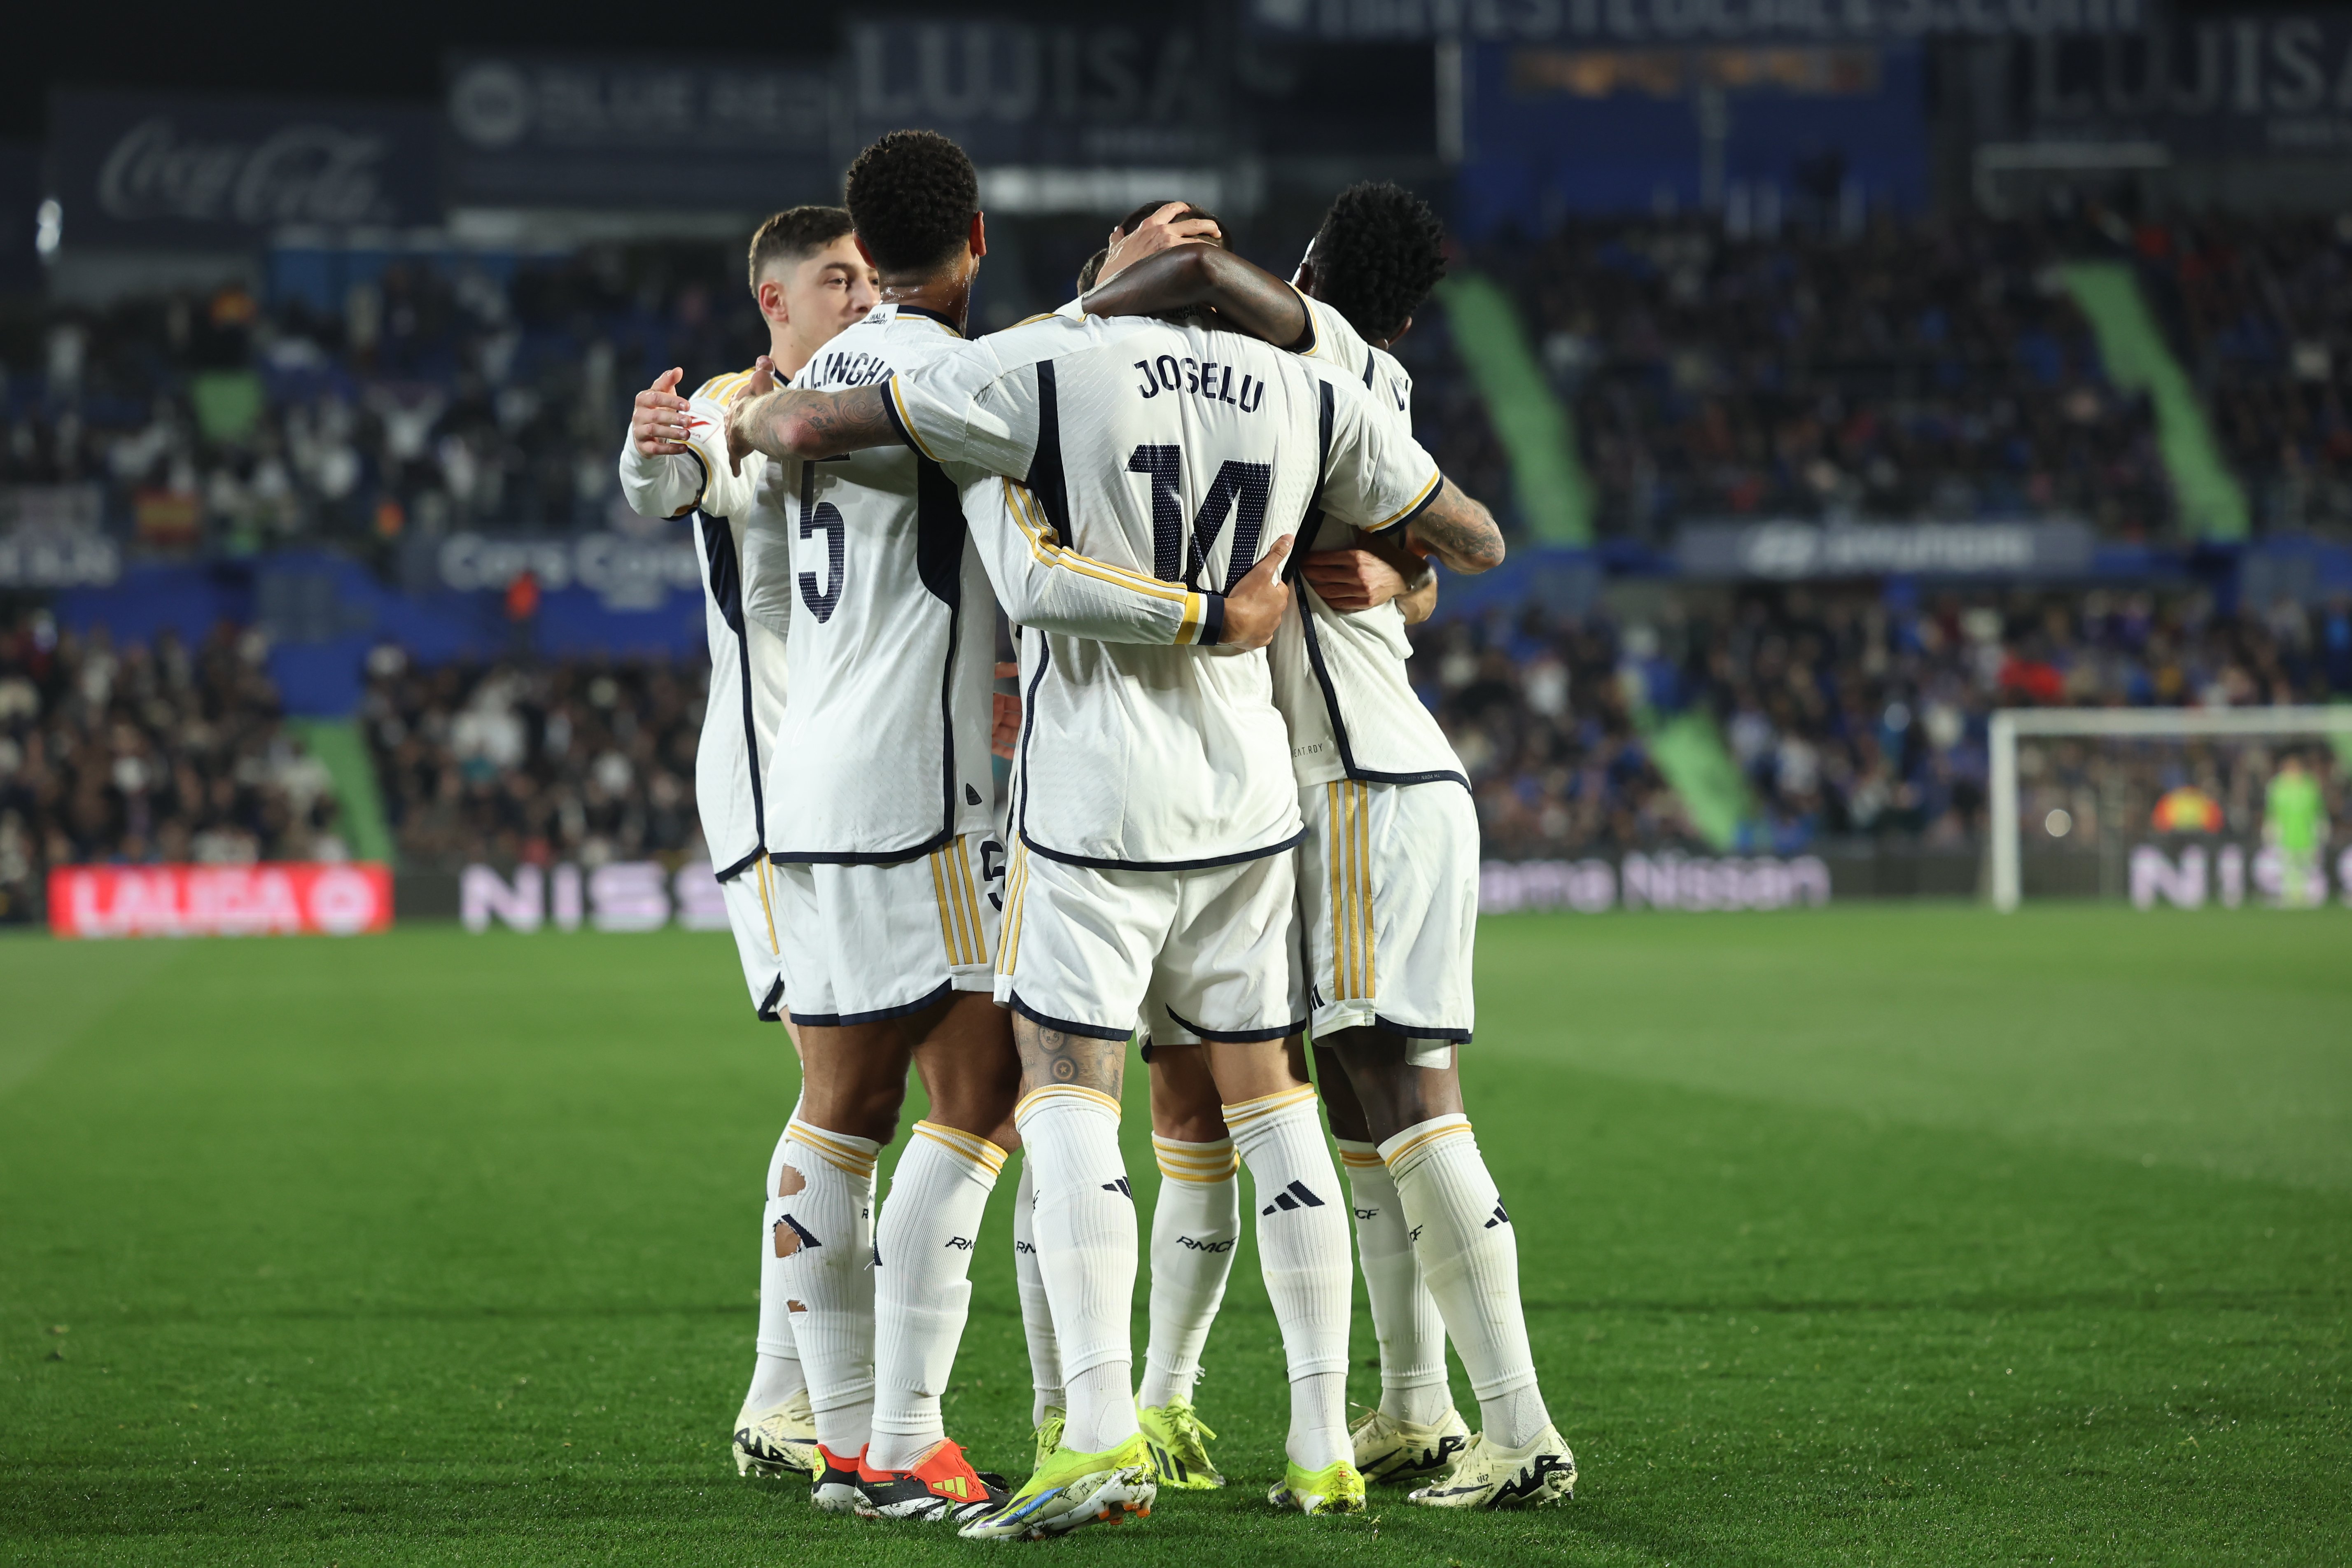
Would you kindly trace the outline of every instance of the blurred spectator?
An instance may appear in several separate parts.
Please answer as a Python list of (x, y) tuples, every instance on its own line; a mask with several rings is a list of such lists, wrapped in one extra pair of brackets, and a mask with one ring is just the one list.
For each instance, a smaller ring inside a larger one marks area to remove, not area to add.
[(405, 867), (453, 869), (469, 861), (590, 864), (701, 852), (693, 797), (694, 762), (709, 673), (703, 662), (507, 664), (415, 668), (396, 647), (373, 653), (362, 715), (392, 828)]
[[(1979, 841), (1987, 798), (1986, 720), (2002, 705), (2239, 705), (2319, 701), (2347, 688), (2315, 647), (2282, 637), (2269, 618), (2216, 616), (2202, 594), (2014, 592), (1939, 595), (1926, 602), (1865, 589), (1755, 588), (1728, 594), (1687, 591), (1668, 601), (1655, 621), (1549, 615), (1538, 608), (1420, 628), (1413, 673), (1469, 769), (1488, 853), (1513, 858), (1695, 844), (1687, 820), (1648, 751), (1658, 720), (1688, 708), (1711, 715), (1756, 804), (1747, 848), (1785, 852), (1825, 838), (1886, 837), (1931, 847), (1965, 847)], [(2032, 820), (2058, 803), (2086, 822), (2100, 815), (2144, 829), (2158, 795), (2179, 784), (2199, 784), (2220, 799), (2232, 831), (2258, 826), (2271, 747), (2221, 743), (2116, 745), (2063, 742), (2022, 756)]]
[(0, 636), (0, 921), (32, 918), (49, 867), (70, 864), (345, 858), (346, 847), (335, 830), (338, 808), (328, 771), (284, 729), (277, 693), (261, 667), (266, 647), (259, 634), (223, 625), (192, 650), (168, 631), (153, 644), (117, 646), (101, 627), (82, 638), (36, 613)]
[(1798, 234), (1738, 238), (1697, 220), (1646, 223), (1573, 221), (1541, 244), (1485, 247), (1477, 260), (1517, 285), (1545, 362), (1572, 405), (1607, 531), (1650, 536), (1682, 521), (1762, 516), (1912, 518), (2079, 516), (2115, 536), (2163, 533), (2172, 510), (2145, 399), (2123, 396), (2107, 382), (2087, 324), (2055, 279), (2054, 262), (2111, 247), (2097, 234), (2057, 236), (2023, 224), (1883, 221), (1854, 240)]

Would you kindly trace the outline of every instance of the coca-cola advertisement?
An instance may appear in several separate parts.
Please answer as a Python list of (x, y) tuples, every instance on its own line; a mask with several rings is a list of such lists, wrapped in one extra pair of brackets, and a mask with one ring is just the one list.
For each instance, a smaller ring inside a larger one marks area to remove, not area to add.
[(61, 205), (66, 246), (205, 245), (241, 248), (291, 229), (324, 230), (340, 238), (352, 230), (436, 225), (441, 217), (436, 119), (429, 110), (287, 100), (104, 92), (60, 92), (52, 102), (52, 172)]
[(393, 887), (389, 868), (379, 863), (289, 863), (61, 867), (49, 873), (48, 906), (51, 929), (58, 936), (83, 938), (324, 934), (352, 935), (386, 930), (393, 918)]

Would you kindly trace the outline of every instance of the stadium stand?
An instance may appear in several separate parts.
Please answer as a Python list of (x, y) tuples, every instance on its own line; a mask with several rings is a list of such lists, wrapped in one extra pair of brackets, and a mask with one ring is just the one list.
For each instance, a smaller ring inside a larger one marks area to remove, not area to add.
[(471, 860), (504, 864), (674, 858), (701, 847), (693, 795), (694, 761), (709, 670), (696, 662), (415, 667), (397, 649), (385, 646), (372, 655), (370, 684), (362, 716), (403, 866), (453, 869)]
[(117, 646), (100, 629), (83, 638), (35, 613), (0, 635), (0, 921), (33, 918), (47, 867), (65, 864), (153, 861), (210, 863), (341, 859), (348, 853), (337, 831), (338, 805), (327, 770), (289, 731), (262, 664), (259, 636), (227, 626), (215, 627), (193, 647), (168, 633), (151, 646)]

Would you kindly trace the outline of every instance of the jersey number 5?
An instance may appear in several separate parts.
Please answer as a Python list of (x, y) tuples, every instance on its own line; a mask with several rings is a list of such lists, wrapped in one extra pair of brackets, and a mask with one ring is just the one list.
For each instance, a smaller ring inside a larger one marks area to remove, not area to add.
[[(1272, 465), (1228, 460), (1222, 465), (1192, 522), (1189, 538), (1184, 529), (1181, 504), (1181, 447), (1175, 445), (1138, 445), (1128, 460), (1127, 471), (1148, 475), (1151, 480), (1155, 576), (1163, 581), (1181, 583), (1196, 591), (1231, 594), (1254, 564), (1270, 497)], [(1225, 583), (1219, 590), (1199, 581), (1229, 514), (1237, 514)]]
[(817, 578), (810, 572), (797, 573), (797, 584), (803, 603), (821, 624), (827, 621), (840, 599), (845, 572), (845, 525), (841, 513), (832, 503), (814, 500), (814, 464), (803, 465), (798, 536), (806, 540), (821, 531), (826, 537), (828, 568), (824, 589), (820, 593)]

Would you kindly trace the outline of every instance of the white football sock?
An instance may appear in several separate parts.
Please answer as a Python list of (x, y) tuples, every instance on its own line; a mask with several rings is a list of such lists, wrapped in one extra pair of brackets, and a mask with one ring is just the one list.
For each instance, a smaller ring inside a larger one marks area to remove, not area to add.
[(1034, 1161), (1037, 1202), (1033, 1216), (1034, 1236), (1060, 1350), (1068, 1401), (1065, 1445), (1076, 1452), (1097, 1452), (1121, 1444), (1138, 1431), (1132, 1395), (1129, 1326), (1138, 1251), (1136, 1217), (1118, 1140), (1119, 1104), (1106, 1093), (1076, 1086), (1055, 1085), (1024, 1095), (1015, 1111), (1026, 1159)]
[(1259, 1213), (1256, 1232), (1262, 1270), (1284, 1342), (1293, 1403), (1287, 1456), (1303, 1469), (1317, 1470), (1353, 1454), (1344, 1418), (1344, 1385), (1350, 1310), (1350, 1266), (1348, 1227), (1339, 1205), (1340, 1187), (1323, 1134), (1314, 1089), (1305, 1086), (1222, 1108), (1235, 1147), (1251, 1172)]
[(1207, 1142), (1185, 1142), (1154, 1135), (1153, 1145), (1163, 1180), (1156, 1201), (1150, 1245), (1150, 1340), (1138, 1402), (1144, 1406), (1160, 1406), (1174, 1399), (1190, 1399), (1198, 1376), (1202, 1349), (1224, 1294), (1238, 1234), (1238, 1167), (1231, 1138)]
[(1382, 1394), (1380, 1409), (1393, 1418), (1425, 1426), (1439, 1423), (1452, 1405), (1444, 1351), (1444, 1322), (1423, 1283), (1394, 1184), (1373, 1144), (1339, 1139), (1339, 1158), (1349, 1187), (1359, 1257), (1379, 1344)]
[[(772, 1241), (773, 1212), (770, 1212), (761, 1236), (759, 1310), (755, 1343), (755, 1369), (743, 1405), (747, 1412), (764, 1412), (782, 1405), (806, 1386), (793, 1334)], [(780, 1135), (772, 1156), (763, 1190), (765, 1200), (773, 1200), (785, 1158), (786, 1135)]]
[(1521, 1306), (1515, 1235), (1465, 1116), (1455, 1114), (1432, 1119), (1408, 1128), (1379, 1145), (1412, 1232), (1423, 1274), (1482, 1407), (1482, 1423), (1487, 1441), (1514, 1449), (1530, 1442), (1550, 1423), (1539, 1394)]
[(772, 1251), (782, 1251), (778, 1274), (807, 1382), (818, 1439), (831, 1453), (846, 1458), (861, 1451), (868, 1441), (873, 1399), (872, 1180), (878, 1146), (873, 1141), (818, 1129), (797, 1118), (788, 1126), (777, 1187), (799, 1184), (793, 1193), (771, 1197), (767, 1207)]
[(1034, 1232), (1034, 1189), (1032, 1162), (1024, 1156), (1016, 1192), (1013, 1227), (1017, 1287), (1033, 1379), (1033, 1427), (1043, 1425), (1048, 1408), (1067, 1409), (1058, 1343), (1035, 1248)]
[(887, 1200), (876, 1218), (876, 1288), (875, 1408), (868, 1461), (876, 1469), (909, 1469), (945, 1436), (939, 1402), (950, 1375), (970, 1306), (970, 1261), (987, 1201), (1007, 1155), (985, 1138), (924, 1121), (916, 1123), (908, 1144), (895, 1167)]

